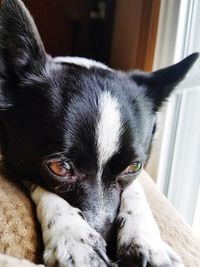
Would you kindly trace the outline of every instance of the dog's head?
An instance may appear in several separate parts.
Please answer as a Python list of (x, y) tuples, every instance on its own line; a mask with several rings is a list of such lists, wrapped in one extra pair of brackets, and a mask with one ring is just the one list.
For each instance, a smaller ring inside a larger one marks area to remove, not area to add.
[(46, 54), (40, 37), (32, 19), (20, 0), (4, 0), (1, 6), (0, 15), (0, 125), (2, 149), (7, 165), (20, 177), (31, 180), (55, 192), (63, 197), (73, 205), (79, 207), (94, 227), (100, 231), (105, 222), (112, 222), (119, 204), (120, 191), (135, 178), (147, 161), (155, 128), (156, 118), (156, 113), (178, 82), (182, 80), (196, 59), (198, 55), (194, 54), (175, 65), (152, 73), (136, 72), (126, 73), (112, 70), (102, 64), (84, 59), (74, 58), (52, 58)]

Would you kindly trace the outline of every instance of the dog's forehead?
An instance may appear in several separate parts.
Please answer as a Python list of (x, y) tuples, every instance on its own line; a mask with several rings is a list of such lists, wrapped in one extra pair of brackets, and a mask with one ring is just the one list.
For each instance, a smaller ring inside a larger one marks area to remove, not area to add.
[(99, 167), (107, 162), (111, 158), (113, 154), (118, 152), (121, 132), (123, 129), (121, 119), (120, 105), (118, 99), (108, 91), (97, 92), (93, 91), (92, 95), (83, 96), (75, 96), (67, 108), (65, 120), (65, 128), (67, 133), (65, 137), (67, 145), (71, 145), (70, 149), (70, 153), (75, 154), (82, 154), (84, 158), (91, 159), (94, 165)]
[(137, 109), (133, 110), (129, 103), (122, 102), (119, 97), (108, 90), (104, 90), (102, 91), (93, 91), (93, 93), (74, 97), (66, 109), (64, 120), (64, 126), (66, 133), (64, 136), (64, 141), (69, 158), (76, 164), (74, 165), (80, 167), (83, 169), (95, 171), (100, 178), (106, 169), (108, 171), (120, 172), (135, 159), (143, 160), (144, 158), (142, 147), (148, 136), (148, 130), (146, 125), (142, 125), (141, 115), (136, 113), (140, 113)]

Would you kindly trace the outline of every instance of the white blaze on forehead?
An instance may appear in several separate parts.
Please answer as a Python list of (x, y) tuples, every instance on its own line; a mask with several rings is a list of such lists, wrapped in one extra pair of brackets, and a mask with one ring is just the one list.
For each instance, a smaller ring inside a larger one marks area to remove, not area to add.
[(77, 57), (55, 57), (54, 60), (54, 62), (58, 62), (58, 63), (60, 62), (69, 63), (77, 65), (82, 66), (88, 69), (92, 67), (96, 67), (104, 69), (107, 69), (112, 70), (108, 68), (105, 64), (98, 62), (97, 61), (85, 58)]
[(114, 153), (118, 151), (119, 145), (119, 140), (121, 128), (120, 109), (117, 99), (112, 96), (109, 92), (103, 92), (99, 100), (99, 109), (100, 117), (97, 126), (96, 134), (97, 136), (97, 140), (98, 158), (99, 168), (101, 169), (104, 164), (111, 158)]

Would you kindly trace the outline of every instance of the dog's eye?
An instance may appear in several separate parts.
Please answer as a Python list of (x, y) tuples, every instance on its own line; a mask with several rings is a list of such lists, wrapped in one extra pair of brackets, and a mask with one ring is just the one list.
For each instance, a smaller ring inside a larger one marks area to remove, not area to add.
[(130, 174), (135, 174), (139, 172), (142, 168), (143, 165), (140, 161), (136, 161), (134, 162), (127, 167), (124, 173), (125, 175)]
[(67, 162), (66, 161), (53, 159), (48, 162), (48, 166), (51, 171), (56, 175), (62, 177), (68, 176), (71, 175), (71, 167), (69, 163)]

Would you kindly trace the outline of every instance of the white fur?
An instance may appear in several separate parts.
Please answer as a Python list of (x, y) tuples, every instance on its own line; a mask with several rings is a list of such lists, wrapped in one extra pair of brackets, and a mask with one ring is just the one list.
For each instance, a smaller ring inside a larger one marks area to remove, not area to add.
[[(38, 186), (32, 189), (31, 196), (37, 207), (37, 216), (41, 224), (45, 248), (44, 257), (45, 266), (51, 267), (56, 266), (60, 267), (75, 266), (79, 267), (98, 266), (108, 266), (104, 263), (109, 260), (106, 255), (105, 242), (99, 234), (92, 228), (89, 225), (80, 215), (78, 209), (71, 206), (63, 199), (53, 193), (49, 192)], [(95, 250), (100, 251), (101, 256), (98, 255)]]
[(136, 254), (138, 256), (140, 253), (146, 257), (147, 262), (153, 266), (163, 266), (184, 267), (180, 259), (170, 246), (167, 245), (161, 238), (159, 230), (146, 199), (143, 189), (137, 180), (130, 185), (126, 188), (122, 194), (120, 210), (118, 216), (118, 221), (124, 220), (124, 225), (122, 222), (122, 226), (119, 231), (118, 238), (118, 242), (117, 246), (119, 255), (126, 253), (126, 255)]
[(105, 164), (111, 157), (114, 153), (118, 151), (119, 145), (119, 140), (121, 128), (121, 116), (120, 111), (119, 104), (116, 98), (115, 98), (110, 94), (111, 93), (107, 91), (102, 93), (99, 100), (99, 110), (100, 118), (98, 122), (96, 133), (97, 144), (98, 152), (98, 161), (100, 169), (102, 167), (101, 166)]
[(119, 139), (121, 127), (121, 122), (119, 106), (117, 99), (112, 96), (109, 92), (105, 91), (101, 95), (99, 99), (99, 120), (97, 124), (96, 133), (96, 137), (98, 156), (98, 170), (97, 175), (98, 189), (98, 193), (102, 195), (98, 198), (101, 199), (101, 203), (97, 203), (99, 204), (97, 217), (95, 218), (95, 222), (100, 222), (100, 226), (105, 221), (107, 216), (107, 212), (105, 209), (106, 205), (104, 202), (105, 197), (104, 196), (104, 187), (102, 184), (101, 175), (102, 177), (103, 168), (104, 164), (109, 160), (114, 153), (118, 151), (119, 145)]
[(77, 57), (70, 57), (66, 56), (68, 57), (56, 57), (54, 58), (54, 62), (59, 62), (57, 63), (61, 62), (74, 64), (81, 66), (82, 66), (88, 69), (92, 67), (96, 67), (104, 69), (109, 69), (105, 64), (98, 62), (97, 61), (85, 58)]

